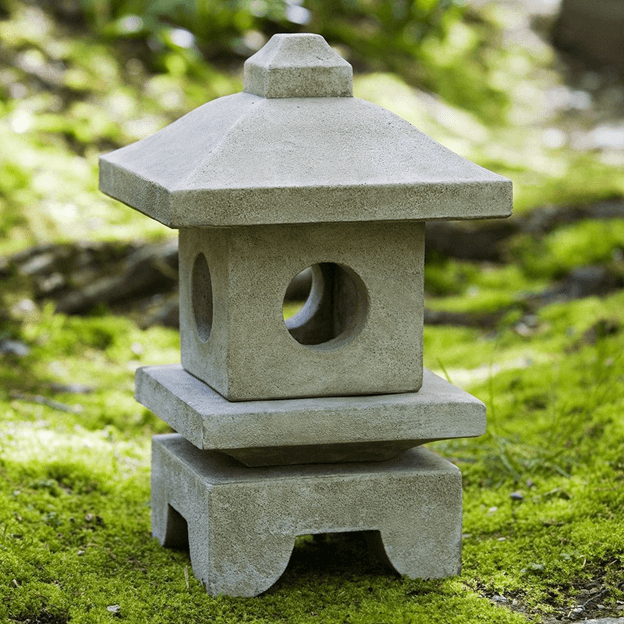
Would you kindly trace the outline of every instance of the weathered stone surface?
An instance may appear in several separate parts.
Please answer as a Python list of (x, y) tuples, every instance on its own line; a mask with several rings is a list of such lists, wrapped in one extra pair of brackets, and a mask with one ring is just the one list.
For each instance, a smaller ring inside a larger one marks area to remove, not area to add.
[(275, 34), (262, 49), (244, 63), (244, 91), (267, 98), (336, 97), (352, 96), (352, 66), (334, 52), (321, 35), (309, 34)]
[(408, 451), (395, 460), (381, 463), (355, 463), (338, 466), (297, 466), (274, 468), (246, 468), (223, 454), (198, 450), (180, 435), (154, 436), (152, 474), (152, 531), (163, 546), (179, 546), (186, 541), (186, 527), (193, 573), (203, 582), (210, 595), (255, 596), (272, 586), (287, 567), (297, 534), (355, 531), (379, 531), (387, 557), (398, 573), (414, 578), (441, 578), (459, 573), (461, 546), (461, 473), (456, 467), (424, 448)]
[[(206, 104), (151, 137), (100, 158), (100, 189), (171, 227), (179, 228), (180, 323), (182, 366), (141, 368), (137, 373), (136, 398), (181, 433), (153, 439), (152, 504), (153, 533), (163, 545), (188, 544), (194, 571), (211, 595), (254, 596), (269, 588), (286, 568), (297, 534), (358, 531), (376, 534), (388, 560), (400, 574), (430, 579), (459, 573), (461, 544), (461, 474), (457, 468), (424, 448), (404, 450), (435, 439), (477, 436), (485, 431), (484, 404), (428, 372), (422, 380), (424, 221), (434, 219), (472, 219), (507, 216), (511, 213), (511, 182), (454, 154), (390, 112), (352, 97), (352, 70), (318, 35), (279, 35), (246, 64), (244, 92)], [(305, 305), (291, 320), (283, 321), (283, 301), (291, 281), (308, 268), (313, 282)]]
[(317, 462), (379, 460), (389, 458), (405, 449), (438, 439), (479, 436), (485, 432), (485, 407), (482, 402), (425, 369), (422, 389), (416, 393), (356, 397), (334, 397), (288, 400), (237, 402), (228, 401), (177, 365), (140, 368), (136, 372), (136, 398), (198, 448), (222, 451), (249, 465), (272, 465)]
[[(468, 219), (510, 216), (512, 201), (511, 182), (456, 155), (389, 111), (353, 97), (286, 97), (288, 80), (275, 79), (281, 97), (264, 97), (245, 92), (210, 101), (152, 136), (100, 158), (100, 190), (171, 227), (221, 226), (358, 221)], [(328, 68), (334, 61), (326, 51), (303, 60), (302, 53), (319, 46), (319, 35), (281, 35), (249, 61), (247, 89), (262, 93), (272, 93), (267, 77), (286, 69), (294, 93), (298, 93), (305, 82), (316, 95), (329, 84), (341, 84), (349, 72), (345, 72), (346, 62)], [(318, 82), (304, 77), (319, 72)], [(344, 85), (337, 90), (344, 96)]]
[[(386, 223), (382, 222), (224, 228), (185, 228), (180, 231), (180, 321), (182, 366), (230, 400), (245, 400), (315, 396), (338, 396), (417, 391), (422, 382), (423, 278), (424, 223)], [(318, 263), (317, 281), (306, 307), (285, 324), (281, 305), (290, 282), (301, 270)]]

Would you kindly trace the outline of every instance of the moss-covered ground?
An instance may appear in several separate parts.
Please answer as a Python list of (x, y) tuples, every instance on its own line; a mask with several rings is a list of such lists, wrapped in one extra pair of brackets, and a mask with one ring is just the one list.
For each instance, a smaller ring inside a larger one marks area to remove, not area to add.
[[(501, 313), (488, 329), (442, 326), (425, 328), (425, 365), (481, 398), (488, 405), (488, 433), (479, 439), (441, 442), (430, 446), (460, 466), (464, 476), (463, 572), (459, 577), (438, 581), (401, 579), (369, 556), (361, 536), (300, 537), (285, 575), (266, 594), (252, 599), (210, 598), (193, 575), (187, 553), (160, 548), (150, 534), (150, 438), (168, 428), (133, 400), (133, 372), (137, 366), (180, 361), (178, 331), (155, 327), (142, 331), (131, 317), (114, 316), (103, 308), (86, 317), (67, 317), (35, 297), (26, 278), (4, 272), (0, 303), (0, 340), (8, 341), (0, 354), (0, 622), (63, 623), (133, 622), (304, 623), (535, 622), (624, 613), (624, 293), (528, 309), (524, 299), (575, 268), (600, 263), (621, 274), (624, 231), (622, 220), (569, 223), (541, 236), (521, 233), (506, 245), (505, 262), (485, 263), (434, 257), (427, 268), (427, 308), (460, 312)], [(46, 241), (155, 239), (168, 235), (164, 228), (97, 193), (97, 154), (145, 136), (204, 100), (240, 90), (240, 75), (205, 64), (195, 50), (173, 45), (159, 52), (159, 68), (153, 68), (130, 40), (117, 47), (54, 20), (45, 3), (11, 1), (0, 12), (0, 256)], [(545, 92), (566, 88), (549, 46), (483, 45), (482, 32), (500, 32), (511, 19), (501, 3), (490, 3), (470, 28), (458, 21), (446, 42), (429, 41), (429, 68), (435, 59), (441, 92), (452, 92), (462, 71), (466, 83), (476, 76), (510, 96), (494, 110), (475, 96), (465, 111), (416, 91), (399, 74), (367, 73), (356, 79), (356, 93), (398, 112), (444, 144), (513, 179), (520, 213), (547, 203), (587, 203), (624, 194), (624, 167), (614, 152), (574, 150), (544, 137), (592, 119), (574, 117), (572, 110), (543, 110)], [(483, 52), (478, 72), (467, 60)]]
[[(469, 388), (489, 406), (489, 432), (480, 439), (437, 443), (433, 448), (459, 465), (464, 475), (464, 567), (461, 577), (440, 581), (414, 581), (398, 577), (369, 558), (364, 543), (355, 536), (316, 541), (302, 539), (283, 578), (267, 594), (253, 599), (210, 598), (192, 575), (187, 554), (160, 548), (150, 535), (149, 482), (150, 436), (167, 428), (132, 399), (132, 370), (138, 365), (178, 361), (178, 332), (158, 328), (142, 331), (128, 320), (107, 315), (69, 319), (45, 307), (23, 320), (13, 336), (32, 348), (27, 356), (2, 356), (0, 402), (0, 555), (0, 621), (98, 622), (120, 617), (127, 622), (345, 622), (510, 622), (569, 612), (593, 597), (586, 609), (617, 613), (623, 602), (624, 538), (624, 330), (618, 318), (624, 299), (620, 293), (603, 300), (593, 299), (541, 309), (533, 336), (521, 336), (504, 323), (494, 332), (427, 327), (425, 338), (426, 365), (449, 375), (474, 373)], [(496, 372), (505, 361), (513, 367)]]

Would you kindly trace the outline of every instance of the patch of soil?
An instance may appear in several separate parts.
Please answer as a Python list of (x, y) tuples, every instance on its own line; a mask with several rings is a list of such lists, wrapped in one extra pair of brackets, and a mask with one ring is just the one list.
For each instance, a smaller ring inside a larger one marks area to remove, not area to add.
[[(624, 601), (618, 598), (624, 589), (624, 582), (615, 588), (605, 581), (606, 573), (601, 577), (580, 581), (572, 587), (567, 590), (569, 598), (563, 606), (560, 597), (552, 599), (551, 606), (555, 612), (542, 616), (542, 624), (559, 624), (563, 622), (582, 622), (588, 620), (607, 618), (624, 618)], [(538, 615), (523, 603), (522, 596), (504, 596), (486, 591), (480, 592), (497, 606), (510, 609), (527, 616)]]

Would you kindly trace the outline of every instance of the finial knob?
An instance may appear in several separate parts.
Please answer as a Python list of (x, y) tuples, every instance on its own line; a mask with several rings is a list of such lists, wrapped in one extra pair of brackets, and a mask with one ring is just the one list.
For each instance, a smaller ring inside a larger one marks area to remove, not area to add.
[(332, 49), (321, 35), (313, 34), (275, 34), (264, 47), (246, 61), (244, 65), (244, 91), (267, 98), (336, 97), (349, 97), (353, 95), (352, 66), (336, 53)]

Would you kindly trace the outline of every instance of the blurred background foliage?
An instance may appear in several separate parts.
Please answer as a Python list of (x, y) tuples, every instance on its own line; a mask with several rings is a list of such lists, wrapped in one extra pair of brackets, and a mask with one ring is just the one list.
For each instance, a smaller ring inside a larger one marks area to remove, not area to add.
[[(150, 135), (206, 101), (241, 90), (243, 61), (262, 47), (275, 32), (319, 32), (355, 67), (354, 94), (391, 110), (455, 152), (512, 179), (514, 186), (514, 208), (517, 216), (548, 205), (586, 205), (624, 196), (624, 128), (611, 112), (623, 109), (624, 90), (618, 78), (594, 71), (572, 72), (549, 42), (554, 13), (542, 23), (523, 1), (487, 2), (476, 0), (73, 0), (0, 0), (0, 254), (5, 255), (47, 242), (156, 240), (173, 235), (169, 229), (102, 195), (97, 188), (97, 162), (99, 155)], [(612, 219), (603, 223), (582, 222), (554, 230), (524, 229), (500, 243), (495, 262), (515, 265), (483, 268), (473, 257), (427, 256), (427, 289), (434, 295), (462, 298), (439, 304), (491, 308), (512, 302), (519, 291), (531, 291), (587, 263), (620, 262), (619, 251), (624, 244), (621, 223)], [(464, 298), (465, 293), (478, 291), (480, 297)]]
[[(506, 97), (504, 90), (493, 87), (485, 77), (488, 70), (486, 35), (487, 23), (467, 14), (462, 0), (277, 0), (81, 0), (73, 6), (72, 14), (84, 18), (92, 31), (109, 40), (130, 39), (148, 44), (153, 69), (178, 74), (192, 70), (199, 53), (203, 59), (220, 64), (231, 64), (254, 53), (276, 32), (317, 32), (339, 47), (341, 53), (360, 71), (394, 72), (410, 84), (416, 84), (433, 90), (450, 102), (469, 108), (490, 121), (500, 119), (505, 107)], [(458, 62), (469, 53), (472, 62)]]
[[(369, 100), (390, 97), (396, 106), (404, 102), (412, 116), (420, 108), (408, 99), (412, 85), (435, 92), (453, 105), (467, 107), (481, 124), (503, 122), (508, 96), (489, 81), (488, 49), (495, 44), (494, 25), (467, 12), (458, 0), (340, 0), (336, 2), (309, 0), (0, 0), (0, 142), (0, 245), (4, 254), (49, 240), (152, 238), (167, 235), (162, 227), (139, 217), (97, 193), (97, 155), (148, 136), (183, 114), (209, 100), (241, 90), (243, 62), (277, 32), (320, 32), (353, 64), (358, 75), (379, 77), (358, 87)], [(469, 54), (470, 64), (461, 59)]]
[(609, 126), (596, 126), (602, 115), (595, 105), (613, 84), (598, 80), (600, 94), (566, 82), (568, 77), (545, 32), (536, 32), (520, 1), (509, 3), (451, 0), (115, 0), (0, 0), (0, 193), (0, 250), (5, 254), (39, 242), (85, 239), (122, 240), (168, 236), (169, 231), (101, 195), (97, 190), (97, 157), (102, 153), (146, 137), (197, 106), (242, 89), (242, 63), (277, 32), (319, 32), (355, 67), (354, 94), (392, 110), (455, 152), (513, 179), (517, 213), (548, 203), (587, 203), (624, 194), (624, 161)]

